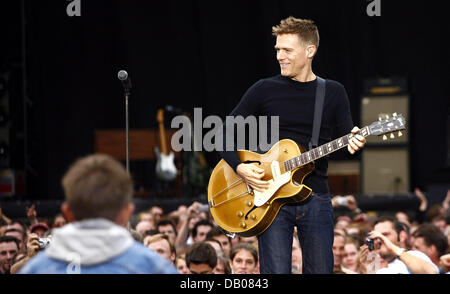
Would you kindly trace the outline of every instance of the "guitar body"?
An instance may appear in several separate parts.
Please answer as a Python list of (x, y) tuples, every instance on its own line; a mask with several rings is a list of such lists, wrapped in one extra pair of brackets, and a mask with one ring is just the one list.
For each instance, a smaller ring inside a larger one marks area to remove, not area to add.
[(255, 205), (256, 195), (246, 184), (222, 158), (213, 171), (208, 185), (208, 199), (211, 213), (218, 225), (227, 231), (246, 237), (260, 234), (268, 228), (275, 218), (282, 206), (288, 203), (296, 203), (301, 202), (308, 198), (312, 192), (310, 188), (302, 184), (305, 177), (315, 169), (312, 163), (287, 173), (281, 163), (303, 153), (304, 149), (292, 140), (286, 139), (278, 142), (266, 154), (260, 154), (244, 150), (237, 151), (241, 162), (251, 162), (266, 171), (263, 180), (274, 180), (274, 187), (278, 181), (273, 179), (276, 172), (276, 165), (274, 170), (273, 162), (280, 162), (278, 179), (285, 178), (279, 188), (275, 187), (275, 191), (266, 195), (260, 195), (264, 200)]
[(164, 181), (173, 181), (177, 176), (177, 170), (174, 161), (174, 154), (171, 150), (170, 153), (166, 145), (166, 138), (164, 124), (163, 110), (159, 108), (157, 116), (157, 120), (159, 125), (159, 130), (161, 151), (156, 145), (154, 149), (157, 161), (156, 164), (156, 176), (160, 179)]
[(157, 160), (156, 165), (156, 174), (159, 179), (166, 181), (172, 181), (176, 178), (177, 174), (177, 170), (174, 161), (174, 154), (175, 153), (171, 152), (167, 155), (161, 153), (157, 147), (155, 147), (155, 152)]

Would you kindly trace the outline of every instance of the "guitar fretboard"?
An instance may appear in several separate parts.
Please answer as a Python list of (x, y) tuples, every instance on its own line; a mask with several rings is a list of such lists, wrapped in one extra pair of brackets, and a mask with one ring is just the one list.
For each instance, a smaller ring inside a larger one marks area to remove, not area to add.
[[(298, 156), (283, 162), (285, 171), (291, 171), (311, 162), (334, 152), (340, 149), (345, 147), (349, 144), (349, 140), (355, 135), (351, 133), (344, 136), (334, 140), (326, 144), (322, 145), (307, 152), (305, 152)], [(359, 132), (360, 135), (366, 137), (370, 135), (369, 128), (364, 126)]]

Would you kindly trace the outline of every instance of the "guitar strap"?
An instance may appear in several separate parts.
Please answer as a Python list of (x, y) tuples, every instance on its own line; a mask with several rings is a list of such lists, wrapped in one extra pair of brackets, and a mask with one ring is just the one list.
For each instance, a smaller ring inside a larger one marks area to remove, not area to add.
[(318, 147), (319, 134), (320, 132), (322, 118), (323, 108), (325, 96), (325, 87), (326, 83), (325, 79), (321, 78), (317, 75), (317, 85), (315, 101), (314, 118), (313, 123), (313, 127), (311, 140), (309, 143), (309, 150)]

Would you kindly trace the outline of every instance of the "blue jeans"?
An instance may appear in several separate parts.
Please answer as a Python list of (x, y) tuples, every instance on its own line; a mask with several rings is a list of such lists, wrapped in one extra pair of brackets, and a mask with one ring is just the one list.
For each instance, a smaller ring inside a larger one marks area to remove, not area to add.
[(314, 193), (304, 202), (297, 204), (287, 204), (282, 207), (274, 221), (268, 229), (262, 234), (258, 236), (258, 241), (260, 265), (260, 272), (263, 274), (287, 274), (291, 273), (292, 248), (294, 226), (297, 226), (299, 239), (302, 250), (303, 268), (303, 274), (331, 274), (333, 271), (334, 261), (332, 249), (334, 238), (334, 230), (333, 209), (331, 203), (331, 196), (328, 194), (320, 194)]

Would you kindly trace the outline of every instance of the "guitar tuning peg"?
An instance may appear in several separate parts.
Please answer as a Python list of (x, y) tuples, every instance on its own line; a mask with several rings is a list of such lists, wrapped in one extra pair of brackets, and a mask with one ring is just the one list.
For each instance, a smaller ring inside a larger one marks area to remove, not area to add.
[(387, 140), (387, 136), (385, 135), (383, 135), (383, 139), (384, 141)]
[(382, 117), (380, 115), (378, 119), (380, 120), (378, 121), (382, 121)]
[(389, 119), (389, 115), (386, 115), (386, 119)]
[(395, 135), (392, 133), (391, 132), (390, 138), (393, 139), (395, 138)]
[(395, 111), (393, 114), (394, 118), (395, 117), (398, 115)]
[(398, 131), (398, 137), (401, 137), (403, 135), (401, 131)]

